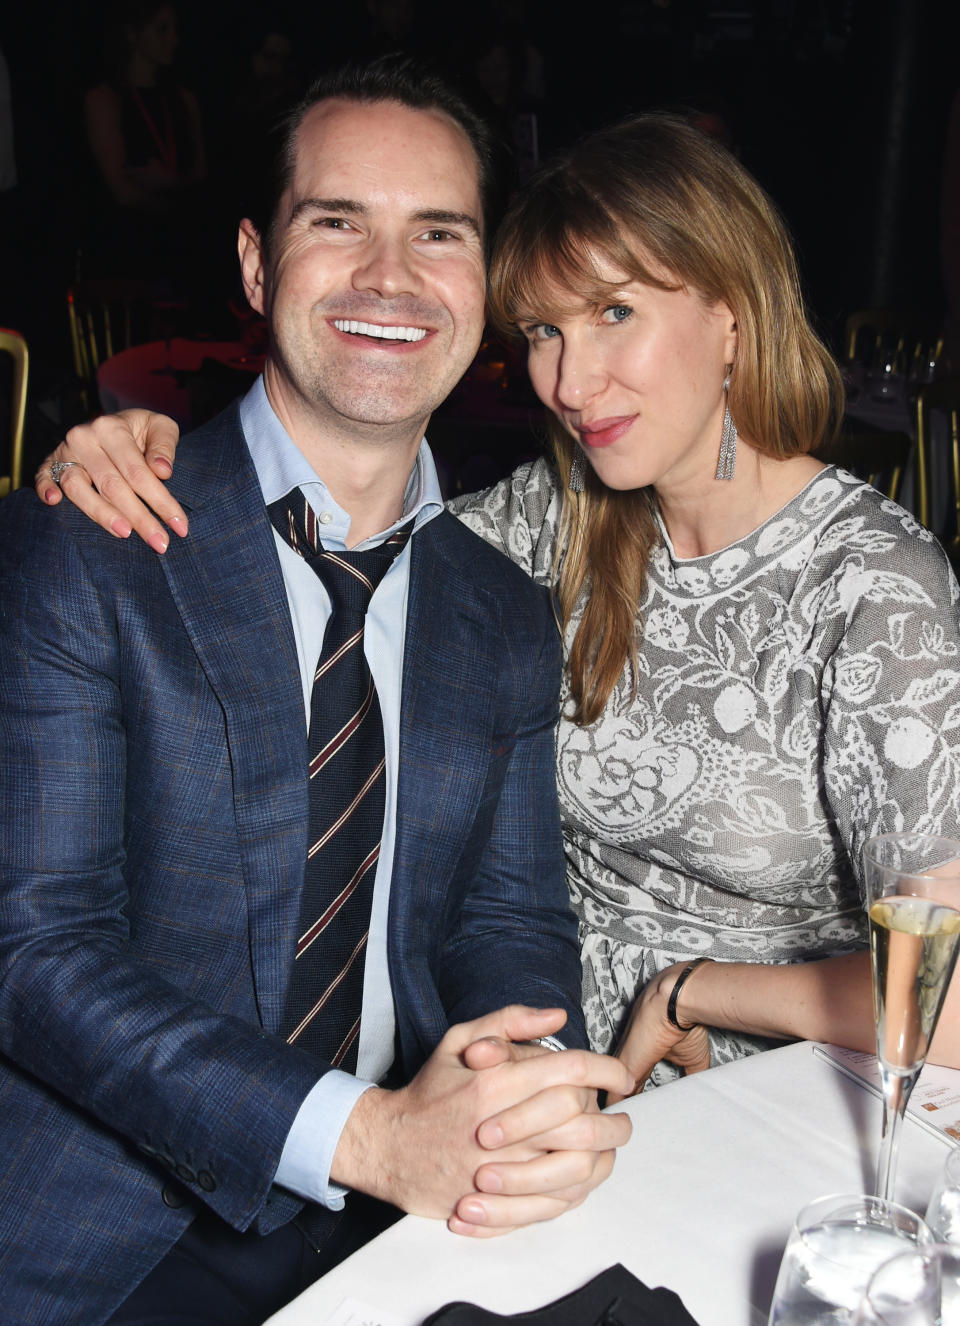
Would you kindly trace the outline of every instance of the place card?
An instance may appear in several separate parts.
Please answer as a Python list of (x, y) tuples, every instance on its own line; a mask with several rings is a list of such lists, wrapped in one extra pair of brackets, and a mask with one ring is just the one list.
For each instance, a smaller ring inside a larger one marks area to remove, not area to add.
[[(960, 1145), (960, 1070), (943, 1067), (927, 1063), (922, 1069), (907, 1106), (906, 1115), (929, 1132), (952, 1145)], [(881, 1094), (878, 1063), (875, 1054), (856, 1051), (824, 1043), (813, 1045), (814, 1053), (832, 1064), (847, 1076), (861, 1084), (879, 1098)]]

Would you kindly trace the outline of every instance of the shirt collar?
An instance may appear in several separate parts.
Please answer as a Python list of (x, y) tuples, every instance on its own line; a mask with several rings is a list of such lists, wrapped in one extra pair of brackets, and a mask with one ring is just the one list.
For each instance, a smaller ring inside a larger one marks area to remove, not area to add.
[[(344, 544), (349, 533), (350, 517), (335, 501), (320, 477), (287, 433), (270, 404), (261, 375), (240, 403), (240, 420), (266, 505), (299, 488), (321, 520), (322, 542)], [(424, 437), (405, 489), (402, 517), (387, 529), (364, 541), (360, 548), (377, 544), (413, 517), (415, 531), (443, 510), (443, 499), (431, 451)]]

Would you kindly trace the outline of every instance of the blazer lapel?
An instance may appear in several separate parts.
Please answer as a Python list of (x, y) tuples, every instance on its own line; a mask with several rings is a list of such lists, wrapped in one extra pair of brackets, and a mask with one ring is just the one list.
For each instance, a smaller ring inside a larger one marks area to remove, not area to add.
[(283, 580), (257, 477), (236, 420), (235, 426), (204, 431), (187, 472), (178, 455), (178, 496), (190, 513), (190, 534), (185, 540), (173, 539), (162, 561), (169, 587), (204, 672), (223, 708), (232, 769), (237, 832), (248, 899), (253, 974), (262, 1022), (272, 1032), (279, 1026), (295, 942), (307, 842), (306, 732), (299, 669)]

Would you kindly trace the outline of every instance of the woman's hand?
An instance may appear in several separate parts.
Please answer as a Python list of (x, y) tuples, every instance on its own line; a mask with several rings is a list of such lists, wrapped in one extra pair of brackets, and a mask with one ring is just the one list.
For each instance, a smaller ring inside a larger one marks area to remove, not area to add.
[[(170, 477), (179, 436), (178, 426), (171, 418), (142, 409), (131, 409), (115, 415), (107, 415), (69, 430), (63, 443), (43, 461), (35, 477), (35, 490), (42, 501), (54, 506), (64, 493), (78, 508), (108, 532), (125, 539), (134, 529), (156, 552), (164, 553), (170, 541), (161, 521), (182, 537), (188, 532), (186, 514), (160, 481)], [(57, 461), (74, 463), (62, 471), (58, 485), (51, 477), (51, 465)]]
[[(686, 1031), (677, 1028), (668, 1017), (668, 1004), (674, 985), (689, 964), (683, 961), (672, 965), (656, 975), (636, 999), (627, 1027), (616, 1054), (635, 1078), (635, 1092), (640, 1090), (656, 1063), (664, 1059), (684, 1069), (688, 1074), (703, 1071), (710, 1067), (710, 1051), (706, 1026), (695, 1024)], [(678, 1006), (675, 1010), (678, 1021), (685, 1027), (689, 1021)], [(617, 1103), (622, 1097), (608, 1093), (608, 1104)], [(687, 979), (695, 979), (695, 972)]]

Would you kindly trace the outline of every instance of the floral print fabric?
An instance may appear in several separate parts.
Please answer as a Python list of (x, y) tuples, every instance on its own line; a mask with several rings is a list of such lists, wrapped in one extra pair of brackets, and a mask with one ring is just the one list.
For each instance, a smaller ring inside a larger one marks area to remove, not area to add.
[[(650, 566), (637, 694), (625, 672), (599, 721), (583, 729), (561, 720), (557, 735), (557, 771), (571, 895), (580, 923), (587, 1025), (594, 1049), (612, 1049), (636, 994), (657, 971), (677, 960), (703, 955), (720, 960), (789, 962), (847, 952), (867, 942), (860, 890), (860, 852), (866, 837), (905, 828), (956, 835), (960, 824), (960, 657), (956, 582), (940, 546), (908, 513), (843, 470), (822, 470), (786, 507), (744, 539), (710, 557), (678, 559), (664, 527)], [(452, 504), (459, 517), (547, 586), (551, 579), (560, 497), (553, 469), (539, 459), (488, 491)], [(758, 1038), (711, 1031), (715, 1064), (764, 1047)], [(661, 1063), (653, 1082), (669, 1079), (674, 1070)]]

